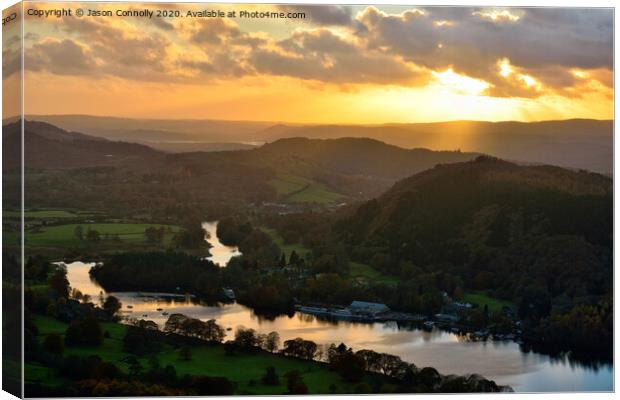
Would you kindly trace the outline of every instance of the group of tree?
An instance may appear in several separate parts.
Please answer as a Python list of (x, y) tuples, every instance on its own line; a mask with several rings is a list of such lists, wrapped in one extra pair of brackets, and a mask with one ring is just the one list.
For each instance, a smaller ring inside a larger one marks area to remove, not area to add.
[(28, 384), (25, 389), (28, 396), (77, 396), (81, 397), (102, 396), (106, 397), (123, 396), (212, 396), (231, 395), (235, 392), (232, 382), (225, 378), (200, 375), (178, 375), (174, 366), (170, 365), (161, 366), (156, 358), (150, 358), (147, 369), (143, 368), (135, 358), (129, 357), (125, 359), (129, 372), (125, 373), (116, 364), (102, 360), (100, 356), (94, 355), (83, 357), (72, 355), (62, 358), (54, 363), (54, 369), (60, 377), (73, 381), (75, 385), (64, 385), (56, 387), (46, 387), (36, 384)]
[(163, 337), (158, 330), (158, 326), (151, 321), (142, 320), (134, 325), (127, 325), (125, 329), (125, 334), (123, 338), (123, 348), (126, 352), (141, 356), (148, 354), (153, 354), (161, 350), (164, 343)]
[(274, 353), (278, 351), (280, 344), (280, 338), (278, 333), (274, 331), (267, 334), (258, 333), (253, 329), (240, 326), (236, 330), (234, 340), (227, 342), (228, 350), (228, 354), (233, 354), (237, 349), (246, 352), (253, 352), (259, 349), (272, 353)]
[(212, 319), (207, 321), (203, 321), (199, 319), (188, 317), (182, 314), (171, 314), (166, 321), (164, 328), (164, 332), (177, 334), (192, 337), (211, 342), (221, 343), (225, 336), (225, 329), (216, 323), (216, 321)]
[(130, 252), (112, 255), (105, 258), (104, 262), (93, 267), (90, 271), (91, 276), (107, 291), (146, 291), (180, 293), (191, 293), (207, 300), (218, 300), (222, 298), (222, 281), (220, 269), (214, 264), (206, 259), (179, 252), (168, 251), (164, 252)]
[(166, 229), (163, 225), (159, 227), (151, 226), (146, 228), (144, 233), (146, 238), (147, 243), (154, 244), (162, 243), (164, 239), (166, 233)]
[(74, 229), (74, 235), (80, 242), (84, 242), (88, 243), (93, 244), (99, 243), (101, 239), (101, 235), (99, 231), (89, 228), (84, 233), (84, 229), (82, 225), (77, 225)]
[(65, 344), (72, 346), (99, 346), (103, 341), (103, 331), (99, 322), (94, 316), (88, 316), (86, 317), (73, 320), (70, 324), (65, 333)]

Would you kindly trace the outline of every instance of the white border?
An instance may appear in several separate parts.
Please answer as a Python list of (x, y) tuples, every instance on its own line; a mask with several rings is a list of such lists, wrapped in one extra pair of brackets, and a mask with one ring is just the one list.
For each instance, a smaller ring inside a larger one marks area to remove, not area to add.
[[(414, 1), (392, 0), (378, 0), (374, 1), (362, 0), (335, 0), (293, 1), (274, 0), (268, 1), (236, 0), (229, 3), (263, 3), (267, 4), (282, 3), (317, 4), (383, 5), (472, 6), (525, 7), (529, 6), (540, 7), (609, 7), (616, 8), (613, 0), (565, 0), (561, 1), (545, 0), (523, 0), (519, 1), (501, 0), (479, 0), (472, 2), (461, 0), (451, 0), (443, 1), (423, 0), (418, 3)], [(465, 394), (443, 395), (372, 395), (371, 398), (385, 400), (398, 398), (445, 400), (453, 400), (458, 397), (462, 397), (466, 399), (505, 399), (514, 400), (543, 398), (553, 400), (611, 399), (616, 398), (616, 393), (569, 393), (547, 394)], [(620, 239), (615, 228), (618, 224), (619, 216), (615, 211), (620, 203), (617, 193), (617, 186), (614, 184), (614, 250), (619, 247)], [(620, 166), (615, 161), (620, 149), (620, 144), (614, 140), (614, 177), (620, 176)], [(328, 399), (332, 398), (345, 399), (353, 399), (361, 396), (346, 395), (332, 396), (314, 395), (311, 399)], [(618, 307), (614, 307), (614, 340), (618, 337), (618, 328), (619, 314)], [(615, 272), (616, 259), (614, 256), (614, 306), (617, 306), (615, 293), (620, 281), (619, 276)], [(618, 46), (618, 33), (614, 28), (614, 66), (615, 68)], [(4, 9), (16, 3), (14, 0), (0, 0), (0, 5)], [(225, 397), (208, 397), (213, 399), (248, 398), (254, 398), (258, 396), (229, 396)], [(0, 400), (15, 399), (11, 395), (5, 392), (0, 392)], [(278, 398), (291, 399), (301, 399), (305, 396), (277, 396)], [(614, 360), (619, 360), (619, 351), (618, 346), (614, 346)], [(158, 0), (152, 0), (144, 2), (174, 3), (174, 1)], [(227, 1), (200, 1), (204, 3), (222, 4)], [(614, 388), (617, 381), (617, 368), (614, 364)], [(618, 120), (614, 118), (614, 132), (617, 132)], [(618, 105), (614, 102), (614, 115), (617, 114)], [(0, 86), (0, 107), (2, 104), (2, 90)], [(176, 397), (180, 399), (196, 399), (193, 397)], [(127, 1), (113, 0), (106, 1), (122, 3)], [(98, 2), (95, 0), (81, 0), (81, 2)], [(0, 199), (2, 196), (2, 190), (0, 186)], [(145, 399), (158, 399), (156, 398), (142, 397)], [(614, 27), (615, 25), (615, 11), (614, 13)], [(277, 397), (275, 396), (260, 396), (264, 397)], [(2, 236), (0, 231), (0, 242)], [(0, 351), (2, 345), (0, 341)]]

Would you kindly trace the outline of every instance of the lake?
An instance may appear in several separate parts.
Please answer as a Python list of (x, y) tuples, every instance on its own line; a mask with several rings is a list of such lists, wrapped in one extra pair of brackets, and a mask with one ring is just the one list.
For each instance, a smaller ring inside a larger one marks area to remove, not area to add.
[[(112, 294), (123, 303), (122, 312), (124, 316), (154, 320), (162, 329), (167, 318), (165, 314), (180, 313), (203, 320), (214, 319), (227, 330), (227, 339), (234, 337), (234, 330), (240, 326), (252, 328), (261, 333), (278, 332), (282, 341), (298, 337), (313, 341), (319, 344), (344, 343), (356, 350), (367, 349), (394, 354), (420, 367), (431, 366), (444, 374), (462, 374), (477, 373), (495, 381), (501, 385), (509, 385), (517, 392), (590, 391), (613, 391), (613, 366), (608, 363), (591, 366), (572, 361), (565, 357), (556, 358), (532, 352), (524, 352), (516, 342), (481, 341), (471, 342), (461, 336), (435, 328), (429, 331), (409, 326), (401, 326), (392, 322), (382, 323), (334, 322), (297, 312), (292, 317), (280, 316), (270, 320), (257, 316), (252, 309), (239, 304), (206, 305), (198, 303), (188, 296), (151, 293), (124, 292)], [(99, 285), (91, 280), (88, 271), (95, 263), (75, 262), (66, 264), (70, 285), (97, 300), (103, 291)], [(215, 233), (217, 222), (203, 224), (208, 234), (207, 239), (212, 246), (212, 261), (224, 267), (230, 258), (240, 254), (237, 248), (221, 245)]]
[(213, 221), (211, 222), (202, 222), (202, 228), (206, 231), (205, 239), (211, 246), (209, 250), (211, 256), (206, 258), (221, 267), (225, 267), (231, 258), (242, 254), (236, 246), (227, 246), (221, 243), (217, 235), (217, 221)]

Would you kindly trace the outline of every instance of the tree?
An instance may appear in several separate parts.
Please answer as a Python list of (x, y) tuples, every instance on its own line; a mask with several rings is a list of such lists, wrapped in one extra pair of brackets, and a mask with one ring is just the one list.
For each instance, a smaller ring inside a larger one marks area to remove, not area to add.
[(183, 361), (188, 361), (192, 359), (192, 355), (191, 348), (188, 346), (183, 346), (179, 351), (179, 359)]
[(221, 343), (225, 336), (225, 332), (224, 328), (217, 324), (215, 319), (211, 319), (213, 320), (209, 320), (204, 324), (202, 336), (205, 340)]
[(254, 348), (257, 344), (257, 337), (255, 329), (247, 329), (243, 327), (239, 327), (235, 333), (235, 341), (240, 348), (248, 350)]
[(343, 343), (337, 346), (336, 345), (332, 343), (327, 350), (327, 360), (329, 364), (331, 364), (335, 361), (337, 357), (347, 352), (352, 351)]
[(289, 264), (293, 265), (297, 265), (299, 263), (300, 259), (298, 255), (295, 250), (293, 250), (290, 255), (289, 262)]
[(365, 360), (368, 371), (377, 372), (381, 372), (381, 354), (376, 352), (372, 350), (361, 350), (356, 352), (357, 355), (361, 357)]
[(280, 337), (278, 333), (274, 331), (275, 332), (270, 332), (267, 336), (265, 343), (265, 350), (266, 350), (272, 353), (276, 351), (277, 351), (280, 341)]
[(111, 316), (112, 316), (121, 309), (122, 305), (122, 303), (116, 297), (112, 296), (108, 296), (104, 302), (103, 305), (103, 309)]
[(262, 378), (262, 380), (263, 384), (268, 385), (273, 385), (271, 386), (279, 385), (279, 378), (276, 372), (275, 367), (271, 366), (267, 367), (266, 368), (265, 374)]
[(350, 382), (359, 382), (364, 376), (367, 366), (364, 358), (351, 352), (347, 352), (336, 357), (330, 367), (337, 371), (344, 380)]
[(316, 343), (302, 339), (303, 338), (296, 338), (284, 342), (284, 346), (283, 353), (291, 356), (307, 360), (313, 360), (316, 355), (318, 347)]
[(93, 230), (89, 229), (86, 235), (86, 238), (88, 242), (93, 243), (98, 243), (100, 240), (101, 239), (100, 234), (97, 230)]
[(163, 241), (165, 233), (165, 228), (163, 227), (158, 228), (156, 227), (149, 227), (145, 229), (146, 242), (151, 243), (160, 243)]
[(69, 298), (69, 283), (66, 277), (66, 271), (63, 270), (58, 268), (48, 280), (48, 283), (50, 286), (59, 297), (65, 298)]
[(287, 380), (287, 388), (289, 394), (308, 394), (308, 388), (303, 381), (303, 378), (301, 372), (297, 370), (293, 370), (286, 373), (285, 376)]
[(87, 316), (87, 317), (74, 320), (67, 329), (65, 335), (65, 343), (68, 345), (99, 346), (103, 341), (103, 332), (97, 319), (92, 316)]
[(286, 255), (283, 251), (278, 265), (281, 268), (286, 266)]
[(441, 383), (441, 376), (437, 370), (431, 367), (425, 367), (420, 370), (418, 374), (418, 378), (421, 383), (426, 386), (431, 390)]
[(130, 375), (135, 377), (139, 376), (142, 372), (143, 368), (141, 364), (138, 359), (134, 356), (130, 356), (125, 359), (125, 361), (129, 366)]
[(83, 241), (84, 239), (84, 231), (82, 226), (81, 225), (77, 225), (74, 229), (74, 234), (78, 239), (79, 241)]
[(164, 332), (173, 333), (181, 333), (182, 331), (183, 323), (189, 318), (182, 314), (178, 313), (174, 313), (169, 316), (164, 326)]
[(43, 343), (43, 348), (48, 352), (53, 354), (60, 355), (64, 352), (64, 341), (61, 335), (52, 333), (47, 335)]
[(158, 351), (163, 344), (163, 337), (157, 331), (157, 326), (154, 322), (141, 320), (134, 326), (130, 325), (126, 326), (123, 342), (124, 350), (127, 352), (139, 355), (143, 355), (149, 353), (154, 353)]
[(402, 368), (404, 367), (403, 362), (400, 357), (393, 355), (385, 353), (381, 353), (378, 362), (379, 372), (385, 375), (392, 377), (397, 377), (400, 373)]

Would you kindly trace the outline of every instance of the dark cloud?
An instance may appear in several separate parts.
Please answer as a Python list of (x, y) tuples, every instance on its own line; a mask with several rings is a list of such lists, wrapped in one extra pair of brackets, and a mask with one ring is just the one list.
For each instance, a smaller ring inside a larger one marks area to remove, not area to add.
[(428, 79), (428, 75), (414, 70), (407, 64), (396, 58), (375, 52), (362, 49), (336, 35), (326, 28), (309, 31), (296, 31), (290, 38), (280, 42), (279, 47), (280, 51), (270, 49), (254, 51), (251, 62), (258, 72), (279, 75), (337, 83), (381, 83), (385, 84), (408, 83)]
[(94, 75), (111, 75), (125, 78), (143, 80), (157, 80), (175, 78), (168, 75), (165, 63), (167, 55), (167, 49), (171, 42), (163, 35), (159, 33), (145, 33), (136, 28), (126, 29), (103, 22), (85, 18), (76, 19), (64, 19), (61, 29), (70, 34), (78, 35), (82, 43), (87, 44), (91, 53), (98, 61), (97, 65), (92, 65), (86, 73)]
[(2, 55), (2, 64), (3, 78), (7, 78), (12, 75), (19, 72), (21, 69), (21, 53), (17, 50), (3, 50)]
[[(337, 83), (369, 83), (417, 86), (427, 84), (432, 71), (443, 71), (449, 68), (458, 73), (490, 83), (487, 94), (494, 96), (537, 97), (547, 90), (566, 91), (583, 82), (570, 69), (597, 71), (591, 76), (610, 88), (612, 83), (613, 12), (609, 9), (512, 8), (497, 10), (478, 8), (441, 7), (409, 10), (393, 16), (370, 6), (354, 17), (351, 6), (275, 6), (290, 12), (305, 12), (314, 25), (292, 30), (287, 37), (278, 40), (256, 32), (248, 32), (229, 19), (210, 19), (187, 21), (172, 30), (169, 22), (157, 23), (159, 30), (148, 33), (127, 21), (126, 25), (111, 25), (104, 19), (63, 19), (60, 28), (63, 32), (56, 40), (43, 39), (27, 50), (31, 64), (29, 68), (63, 74), (112, 75), (130, 79), (168, 81), (187, 79), (189, 75), (205, 78), (252, 75), (261, 73)], [(501, 75), (499, 62), (509, 60), (511, 74)], [(191, 48), (181, 56), (170, 35), (175, 35), (174, 41)], [(11, 56), (7, 53), (6, 70), (15, 71)]]
[(162, 18), (154, 18), (151, 20), (154, 25), (165, 31), (173, 31), (174, 29), (174, 25)]
[(95, 66), (95, 60), (84, 47), (69, 39), (59, 41), (52, 39), (33, 45), (25, 54), (24, 65), (27, 70), (38, 71), (44, 71), (59, 75), (79, 75), (88, 74)]
[(238, 27), (233, 23), (225, 19), (216, 18), (218, 19), (210, 19), (203, 21), (199, 24), (199, 28), (194, 31), (191, 36), (191, 41), (196, 44), (201, 44), (220, 45), (229, 40), (242, 36), (242, 33)]
[[(418, 65), (437, 70), (452, 68), (457, 72), (489, 82), (496, 87), (495, 94), (514, 95), (510, 88), (516, 86), (498, 75), (497, 61), (505, 58), (523, 74), (537, 78), (545, 85), (558, 88), (575, 83), (567, 69), (574, 68), (612, 68), (612, 58), (613, 16), (610, 10), (592, 9), (515, 9), (501, 10), (432, 8), (421, 11), (408, 11), (398, 15), (388, 15), (370, 6), (357, 18), (356, 33), (365, 40), (369, 48), (379, 48), (390, 54), (401, 57)], [(523, 87), (519, 91), (523, 94)]]

